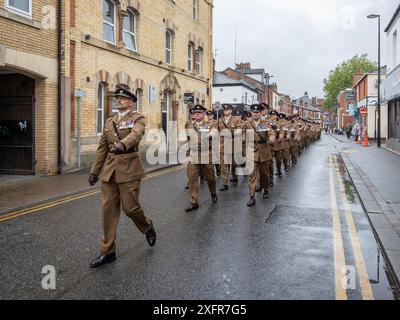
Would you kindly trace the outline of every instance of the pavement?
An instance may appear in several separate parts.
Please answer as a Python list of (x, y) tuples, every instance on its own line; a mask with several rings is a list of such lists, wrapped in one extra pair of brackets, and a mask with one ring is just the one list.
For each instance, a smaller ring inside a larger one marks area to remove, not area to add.
[(342, 159), (363, 206), (364, 209), (367, 214), (376, 236), (381, 245), (392, 270), (395, 272), (397, 281), (399, 284), (400, 274), (400, 165), (400, 155), (384, 148), (377, 148), (375, 144), (369, 147), (356, 144), (344, 137), (335, 135), (334, 137), (346, 146), (344, 151), (340, 153)]
[[(0, 175), (0, 215), (6, 214), (13, 211), (17, 211), (27, 207), (37, 205), (60, 198), (90, 191), (99, 188), (99, 183), (96, 188), (88, 186), (88, 179), (90, 171), (90, 167), (86, 167), (79, 170), (61, 175), (45, 177), (35, 176), (14, 176)], [(146, 173), (151, 173), (169, 167), (169, 165), (150, 165), (146, 160), (145, 156), (142, 156), (142, 162)]]
[[(212, 204), (206, 183), (200, 186), (200, 210), (188, 214), (183, 210), (189, 201), (189, 194), (184, 189), (187, 171), (182, 167), (169, 168), (150, 175), (142, 181), (140, 202), (145, 212), (154, 222), (158, 239), (155, 248), (148, 247), (146, 240), (125, 215), (121, 215), (118, 230), (117, 261), (95, 271), (88, 267), (90, 261), (98, 255), (98, 243), (101, 236), (102, 224), (100, 191), (84, 194), (42, 207), (0, 217), (0, 280), (1, 284), (0, 299), (50, 299), (205, 300), (330, 300), (338, 299), (357, 300), (398, 300), (399, 292), (380, 244), (340, 158), (340, 153), (354, 152), (357, 147), (340, 142), (331, 136), (323, 135), (322, 139), (311, 146), (301, 157), (297, 167), (284, 174), (283, 179), (276, 178), (269, 200), (265, 200), (258, 193), (256, 207), (247, 208), (248, 190), (246, 178), (240, 177), (238, 187), (231, 186), (228, 192), (218, 193), (218, 203)], [(56, 271), (56, 289), (46, 291), (42, 285), (43, 266), (53, 266)]]

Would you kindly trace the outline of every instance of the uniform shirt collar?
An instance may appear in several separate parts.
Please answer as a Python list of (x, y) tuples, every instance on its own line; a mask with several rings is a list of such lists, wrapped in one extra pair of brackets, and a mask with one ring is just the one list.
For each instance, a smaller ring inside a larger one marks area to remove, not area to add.
[(119, 121), (125, 117), (130, 111), (131, 110), (126, 110), (128, 111), (122, 112), (122, 113), (118, 111), (118, 119)]

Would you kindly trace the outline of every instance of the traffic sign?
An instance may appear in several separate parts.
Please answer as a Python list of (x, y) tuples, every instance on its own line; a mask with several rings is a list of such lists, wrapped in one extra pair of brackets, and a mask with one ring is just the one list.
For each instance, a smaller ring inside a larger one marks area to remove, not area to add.
[(360, 111), (359, 109), (360, 115), (365, 116), (369, 115), (368, 114), (368, 109), (366, 108), (361, 108)]
[(220, 102), (219, 101), (215, 103), (213, 107), (214, 111), (219, 112), (222, 108), (222, 106)]

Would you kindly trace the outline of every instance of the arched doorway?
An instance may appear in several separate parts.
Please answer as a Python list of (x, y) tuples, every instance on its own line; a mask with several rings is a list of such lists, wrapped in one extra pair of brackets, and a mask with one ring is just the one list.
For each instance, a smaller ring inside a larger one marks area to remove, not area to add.
[(29, 77), (10, 70), (0, 68), (0, 174), (15, 174), (30, 175), (35, 173), (35, 152), (34, 148), (35, 144), (34, 134), (35, 128), (35, 112), (34, 108), (35, 96), (35, 80)]
[(179, 118), (178, 109), (179, 111), (179, 101), (181, 97), (181, 88), (176, 78), (173, 73), (169, 73), (163, 80), (160, 86), (161, 90), (160, 95), (162, 96), (161, 103), (161, 128), (164, 132), (168, 141), (169, 136), (174, 124), (177, 125)]

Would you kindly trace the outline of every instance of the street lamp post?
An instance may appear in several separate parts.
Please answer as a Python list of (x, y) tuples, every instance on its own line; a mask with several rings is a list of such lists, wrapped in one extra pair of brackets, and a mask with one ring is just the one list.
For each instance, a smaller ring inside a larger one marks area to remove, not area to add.
[(378, 18), (378, 101), (376, 110), (377, 116), (378, 126), (377, 135), (378, 133), (377, 142), (377, 147), (381, 149), (381, 99), (380, 94), (381, 74), (381, 62), (380, 33), (380, 15), (375, 14), (371, 14), (366, 18), (370, 19), (374, 19)]

